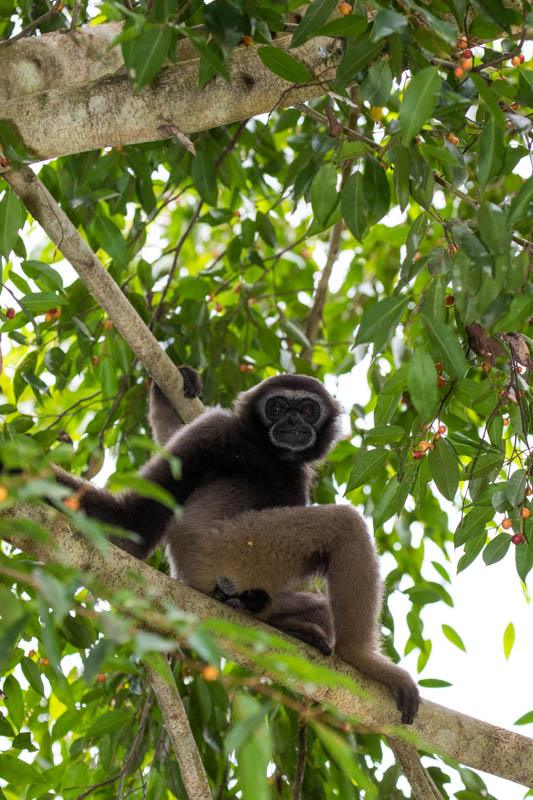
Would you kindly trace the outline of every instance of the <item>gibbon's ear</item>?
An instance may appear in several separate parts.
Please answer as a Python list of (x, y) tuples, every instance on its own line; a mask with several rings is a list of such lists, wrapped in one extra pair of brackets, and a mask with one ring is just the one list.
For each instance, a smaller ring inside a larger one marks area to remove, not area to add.
[[(183, 425), (172, 404), (153, 380), (150, 387), (148, 403), (148, 418), (152, 435), (157, 444), (164, 446), (170, 437)], [(199, 373), (193, 368), (187, 365), (183, 365), (178, 368), (184, 380), (183, 390), (184, 396), (191, 399), (201, 396), (203, 386)]]

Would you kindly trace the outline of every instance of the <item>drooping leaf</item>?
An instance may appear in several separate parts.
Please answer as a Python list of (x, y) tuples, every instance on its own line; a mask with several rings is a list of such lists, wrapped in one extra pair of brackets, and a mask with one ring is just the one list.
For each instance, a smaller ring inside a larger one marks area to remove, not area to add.
[(414, 351), (414, 353), (409, 365), (408, 382), (409, 393), (417, 411), (423, 418), (428, 419), (437, 401), (437, 375), (433, 361), (429, 355), (422, 350), (418, 349)]
[(423, 324), (435, 351), (437, 355), (441, 357), (451, 375), (459, 379), (464, 377), (467, 368), (465, 356), (462, 348), (456, 336), (450, 328), (445, 324), (422, 314)]
[(272, 72), (282, 78), (292, 83), (302, 83), (311, 82), (313, 79), (311, 74), (307, 67), (295, 58), (280, 48), (264, 46), (257, 49), (258, 54), (265, 66)]
[(388, 452), (384, 450), (373, 449), (364, 452), (355, 456), (353, 462), (347, 489), (348, 492), (366, 483), (374, 477), (381, 469), (387, 460), (388, 456)]
[(435, 448), (429, 451), (428, 461), (432, 477), (441, 493), (449, 500), (453, 500), (457, 491), (460, 477), (460, 472), (458, 459), (453, 449), (446, 439), (442, 438), (435, 443)]
[(355, 340), (355, 345), (373, 342), (376, 352), (383, 350), (390, 341), (408, 304), (408, 298), (401, 295), (388, 297), (372, 305), (363, 315)]
[(501, 560), (506, 555), (511, 543), (511, 536), (503, 532), (499, 534), (486, 545), (483, 551), (483, 560), (488, 565), (493, 564)]
[(291, 49), (300, 46), (312, 36), (324, 25), (336, 6), (337, 0), (314, 0), (308, 7), (302, 20), (295, 31), (292, 37), (290, 47)]
[(346, 224), (355, 237), (361, 241), (367, 228), (368, 220), (368, 207), (363, 185), (363, 177), (361, 173), (357, 172), (349, 177), (344, 186), (341, 193), (341, 209), (342, 215)]
[(401, 144), (406, 148), (425, 123), (429, 122), (435, 109), (441, 85), (441, 80), (436, 67), (429, 66), (414, 75), (407, 87), (399, 115), (399, 121), (402, 132)]

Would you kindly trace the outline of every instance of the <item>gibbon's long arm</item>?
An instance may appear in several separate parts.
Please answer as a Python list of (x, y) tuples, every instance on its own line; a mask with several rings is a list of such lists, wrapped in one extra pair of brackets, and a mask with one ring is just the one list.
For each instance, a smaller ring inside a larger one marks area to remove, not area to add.
[[(156, 455), (143, 466), (139, 473), (141, 477), (159, 485), (170, 493), (178, 504), (183, 505), (191, 493), (213, 469), (224, 466), (231, 472), (231, 460), (238, 456), (229, 445), (230, 430), (235, 424), (230, 412), (211, 410), (204, 413), (196, 420), (176, 432), (167, 443), (167, 450), (181, 461), (181, 476), (177, 481), (172, 474), (168, 460), (163, 455)], [(113, 495), (109, 491), (92, 486), (89, 482), (68, 473), (58, 467), (54, 467), (54, 474), (60, 483), (76, 491), (81, 509), (89, 516), (108, 524), (137, 533), (141, 540), (128, 540), (111, 537), (112, 541), (138, 558), (146, 558), (163, 536), (167, 524), (173, 515), (172, 509), (151, 498), (145, 497), (130, 489)]]

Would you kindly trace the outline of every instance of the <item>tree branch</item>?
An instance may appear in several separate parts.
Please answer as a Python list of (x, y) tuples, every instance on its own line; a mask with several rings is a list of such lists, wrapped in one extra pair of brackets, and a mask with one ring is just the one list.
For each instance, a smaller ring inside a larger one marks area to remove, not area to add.
[(140, 360), (171, 402), (185, 423), (194, 419), (204, 408), (199, 399), (188, 399), (184, 397), (182, 376), (149, 329), (67, 216), (40, 180), (29, 167), (22, 167), (19, 171), (9, 170), (3, 176), (36, 221), (40, 224), (57, 248), (71, 264), (97, 303), (104, 309), (136, 356)]
[[(297, 691), (318, 703), (328, 703), (344, 714), (357, 717), (359, 721), (372, 730), (397, 737), (404, 731), (419, 750), (441, 754), (475, 769), (479, 769), (533, 788), (533, 739), (490, 724), (431, 702), (424, 700), (413, 725), (406, 729), (400, 726), (399, 713), (390, 694), (383, 685), (364, 676), (338, 658), (323, 656), (312, 648), (287, 637), (293, 647), (313, 664), (331, 668), (352, 679), (359, 685), (362, 694), (355, 694), (344, 686), (323, 686), (297, 682), (262, 662), (261, 674)], [(108, 597), (120, 589), (125, 589), (137, 595), (154, 597), (154, 606), (161, 611), (161, 624), (153, 620), (147, 625), (153, 630), (168, 634), (169, 630), (165, 627), (166, 609), (170, 603), (202, 620), (220, 618), (256, 629), (272, 630), (255, 619), (239, 613), (228, 607), (159, 572), (109, 543), (109, 552), (105, 555), (70, 526), (65, 517), (51, 509), (28, 505), (18, 505), (6, 511), (3, 517), (15, 519), (29, 518), (51, 532), (53, 541), (39, 541), (18, 533), (9, 537), (10, 542), (42, 562), (65, 561), (74, 567), (92, 573), (100, 583), (103, 595)], [(252, 657), (216, 635), (231, 659), (249, 669), (258, 670)], [(282, 632), (276, 631), (277, 636), (284, 638)]]
[(200, 756), (188, 720), (181, 697), (178, 691), (166, 657), (159, 653), (155, 653), (143, 659), (148, 678), (162, 711), (166, 729), (176, 756), (180, 769), (181, 777), (189, 798), (196, 800), (211, 800), (212, 796)]

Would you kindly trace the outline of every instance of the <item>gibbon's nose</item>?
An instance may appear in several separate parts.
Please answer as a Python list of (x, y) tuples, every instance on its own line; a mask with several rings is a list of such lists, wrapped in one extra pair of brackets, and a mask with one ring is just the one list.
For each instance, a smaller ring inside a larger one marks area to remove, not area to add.
[(290, 424), (295, 425), (298, 423), (298, 414), (294, 412), (292, 412), (288, 415), (287, 420)]

